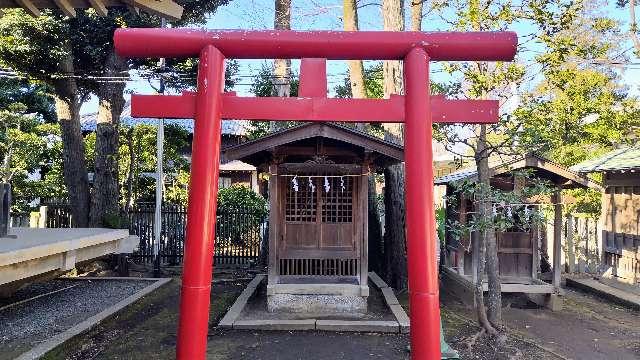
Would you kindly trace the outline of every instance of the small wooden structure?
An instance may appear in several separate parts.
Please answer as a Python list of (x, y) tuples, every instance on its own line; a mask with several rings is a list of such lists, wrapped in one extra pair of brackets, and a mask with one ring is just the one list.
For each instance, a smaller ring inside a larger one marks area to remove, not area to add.
[(109, 7), (126, 7), (135, 12), (138, 13), (140, 9), (150, 14), (157, 15), (165, 18), (169, 20), (178, 20), (182, 17), (183, 7), (171, 0), (0, 0), (0, 9), (5, 8), (22, 8), (33, 16), (40, 16), (42, 9), (58, 9), (65, 15), (69, 17), (76, 17), (76, 9), (93, 8), (99, 16), (107, 16)]
[(269, 173), (269, 264), (267, 294), (368, 296), (367, 216), (368, 176), (371, 172), (403, 160), (403, 148), (399, 146), (344, 126), (328, 123), (309, 123), (278, 132), (253, 141), (225, 149), (223, 155), (225, 160), (239, 160), (256, 166), (259, 170)]
[[(557, 295), (560, 291), (561, 242), (562, 226), (562, 202), (561, 189), (581, 188), (599, 188), (598, 184), (534, 154), (529, 154), (511, 161), (501, 162), (490, 166), (491, 178), (491, 186), (506, 191), (517, 191), (525, 185), (524, 181), (513, 172), (517, 170), (532, 169), (534, 177), (548, 180), (557, 186), (555, 192), (548, 201), (554, 205), (553, 267), (553, 283), (549, 284), (539, 279), (541, 255), (539, 250), (546, 251), (545, 231), (534, 227), (529, 230), (517, 229), (507, 232), (496, 233), (498, 248), (499, 272), (502, 283), (502, 292), (511, 292), (535, 294), (540, 302), (555, 307), (546, 299), (542, 299), (540, 295)], [(459, 293), (463, 299), (473, 301), (473, 286), (478, 281), (476, 271), (478, 262), (476, 234), (459, 239), (447, 230), (446, 237), (446, 252), (444, 258), (445, 279), (450, 280), (450, 289)], [(464, 223), (469, 215), (474, 209), (474, 203), (458, 193), (455, 207), (447, 206), (447, 219)], [(435, 185), (447, 185), (447, 195), (454, 194), (453, 183), (457, 181), (478, 179), (476, 168), (462, 170), (435, 180)], [(487, 289), (486, 282), (483, 288)]]
[(601, 214), (602, 232), (602, 262), (606, 266), (605, 275), (609, 275), (619, 280), (633, 284), (640, 284), (640, 147), (630, 147), (615, 150), (595, 159), (586, 161), (572, 167), (572, 170), (583, 173), (599, 172), (603, 174), (603, 183), (605, 190), (602, 195), (602, 210)]

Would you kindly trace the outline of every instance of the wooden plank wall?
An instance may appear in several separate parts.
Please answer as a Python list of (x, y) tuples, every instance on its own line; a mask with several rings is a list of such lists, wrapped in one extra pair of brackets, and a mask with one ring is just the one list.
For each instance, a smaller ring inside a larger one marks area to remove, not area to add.
[(603, 225), (602, 232), (603, 241), (604, 265), (610, 268), (611, 274), (627, 282), (640, 284), (640, 173), (627, 171), (623, 172), (612, 172), (605, 174), (605, 183), (606, 189), (602, 199), (602, 221)]
[(602, 266), (602, 245), (600, 233), (600, 226), (598, 218), (588, 217), (581, 214), (565, 217), (563, 227), (563, 242), (562, 246), (563, 254), (564, 271), (576, 273), (590, 273), (595, 274), (599, 272)]

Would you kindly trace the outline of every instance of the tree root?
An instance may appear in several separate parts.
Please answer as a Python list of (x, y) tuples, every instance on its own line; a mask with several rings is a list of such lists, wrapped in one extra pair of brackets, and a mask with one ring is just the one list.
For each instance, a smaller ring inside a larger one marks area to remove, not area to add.
[(480, 339), (483, 335), (487, 333), (487, 329), (482, 328), (479, 332), (472, 336), (466, 341), (465, 340), (465, 344), (469, 353), (472, 353), (472, 349), (475, 344), (476, 344), (478, 339)]

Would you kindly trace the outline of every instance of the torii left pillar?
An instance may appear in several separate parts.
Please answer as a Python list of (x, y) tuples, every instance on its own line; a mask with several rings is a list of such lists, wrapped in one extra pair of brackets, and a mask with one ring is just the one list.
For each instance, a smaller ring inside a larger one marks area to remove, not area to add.
[(211, 287), (212, 271), (203, 271), (203, 269), (211, 269), (213, 264), (219, 166), (220, 162), (222, 93), (224, 82), (224, 55), (212, 45), (207, 45), (201, 51), (198, 73), (194, 135), (192, 145), (192, 166), (188, 206), (189, 226), (186, 236), (186, 243), (183, 263), (184, 264), (180, 308), (179, 327), (179, 339), (177, 345), (177, 359), (200, 359), (206, 353)]

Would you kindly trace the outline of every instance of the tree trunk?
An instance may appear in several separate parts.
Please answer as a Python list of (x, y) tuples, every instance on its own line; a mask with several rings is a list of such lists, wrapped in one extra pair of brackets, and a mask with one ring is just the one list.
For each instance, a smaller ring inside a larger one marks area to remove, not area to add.
[[(404, 191), (404, 164), (390, 166), (385, 171), (385, 227), (384, 240), (385, 262), (385, 275), (390, 284), (397, 289), (407, 289), (406, 249)], [(385, 99), (392, 94), (401, 94), (403, 85), (402, 66), (400, 61), (385, 61), (383, 65), (384, 89)], [(403, 0), (383, 0), (383, 13), (384, 31), (404, 31)], [(386, 132), (385, 136), (386, 140), (403, 144), (403, 126), (399, 124), (384, 124)]]
[(134, 179), (136, 168), (135, 164), (137, 160), (136, 156), (136, 152), (134, 148), (134, 129), (132, 126), (127, 132), (127, 136), (128, 154), (129, 160), (127, 174), (126, 189), (126, 200), (125, 207), (127, 214), (133, 206), (134, 198), (133, 190), (134, 186)]
[[(352, 97), (355, 98), (366, 98), (366, 91), (364, 77), (363, 60), (349, 60), (348, 62), (350, 82)], [(343, 19), (345, 31), (359, 31), (356, 0), (344, 0), (344, 19)]]
[[(273, 82), (276, 94), (273, 95), (280, 97), (289, 97), (291, 90), (290, 82), (291, 80), (291, 59), (274, 59), (274, 72)], [(274, 30), (291, 30), (291, 0), (275, 0)], [(274, 131), (278, 129), (283, 122), (273, 121), (270, 125), (271, 130)]]
[[(486, 270), (488, 286), (487, 311), (488, 319), (494, 328), (500, 328), (502, 323), (501, 310), (501, 285), (499, 275), (499, 265), (497, 251), (496, 235), (494, 230), (490, 225), (481, 231), (480, 238), (481, 244), (486, 250)], [(481, 125), (478, 140), (476, 152), (476, 164), (478, 172), (478, 180), (480, 188), (479, 193), (478, 209), (477, 209), (482, 224), (491, 224), (492, 212), (489, 165), (489, 153), (487, 147), (487, 134), (486, 125)], [(483, 277), (478, 274), (478, 279), (483, 279)]]
[[(123, 96), (126, 83), (122, 82), (102, 82), (99, 87), (98, 93), (99, 105), (96, 129), (95, 161), (93, 195), (91, 205), (91, 225), (97, 227), (104, 227), (109, 225), (109, 218), (119, 216), (119, 185), (118, 181), (119, 171), (118, 164), (119, 154), (118, 150), (119, 140), (119, 126), (120, 118), (125, 102)], [(126, 63), (115, 54), (111, 52), (105, 65), (107, 76), (115, 76), (125, 69)]]
[(477, 281), (474, 288), (474, 300), (479, 324), (484, 330), (491, 334), (495, 335), (497, 332), (493, 326), (492, 326), (487, 317), (487, 312), (485, 306), (483, 286), (483, 280), (485, 271), (486, 257), (485, 258), (486, 250), (486, 244), (482, 235), (475, 231), (472, 235), (478, 243), (477, 250), (478, 261), (476, 271), (476, 277)]
[(635, 13), (635, 0), (629, 0), (630, 22), (630, 35), (635, 48), (636, 53), (640, 55), (640, 40), (638, 37), (637, 31), (638, 31), (637, 27), (637, 23)]
[(384, 236), (385, 248), (386, 276), (389, 284), (398, 290), (407, 289), (407, 282), (408, 278), (406, 248), (405, 223), (404, 172), (404, 164), (390, 166), (384, 171), (385, 179), (385, 232)]
[(368, 176), (368, 260), (370, 270), (374, 271), (381, 274), (383, 270), (383, 238), (377, 196), (375, 174)]
[[(80, 113), (81, 102), (75, 78), (67, 77), (56, 81), (54, 85), (55, 91), (54, 96), (57, 116), (60, 126), (63, 145), (63, 175), (70, 201), (74, 227), (87, 227), (89, 223), (89, 205), (90, 201), (89, 186), (85, 155), (85, 148), (80, 123)], [(69, 74), (74, 74), (73, 60), (70, 55), (60, 59), (59, 67), (62, 73)]]
[[(383, 0), (382, 4), (383, 18), (384, 31), (404, 31), (404, 0)], [(385, 98), (388, 98), (390, 94), (402, 94), (403, 77), (402, 66), (401, 61), (394, 60), (392, 61), (387, 60), (383, 62), (384, 91)], [(398, 124), (391, 124), (394, 126), (398, 127)]]
[(411, 0), (411, 31), (421, 31), (421, 26), (423, 7), (423, 0)]

